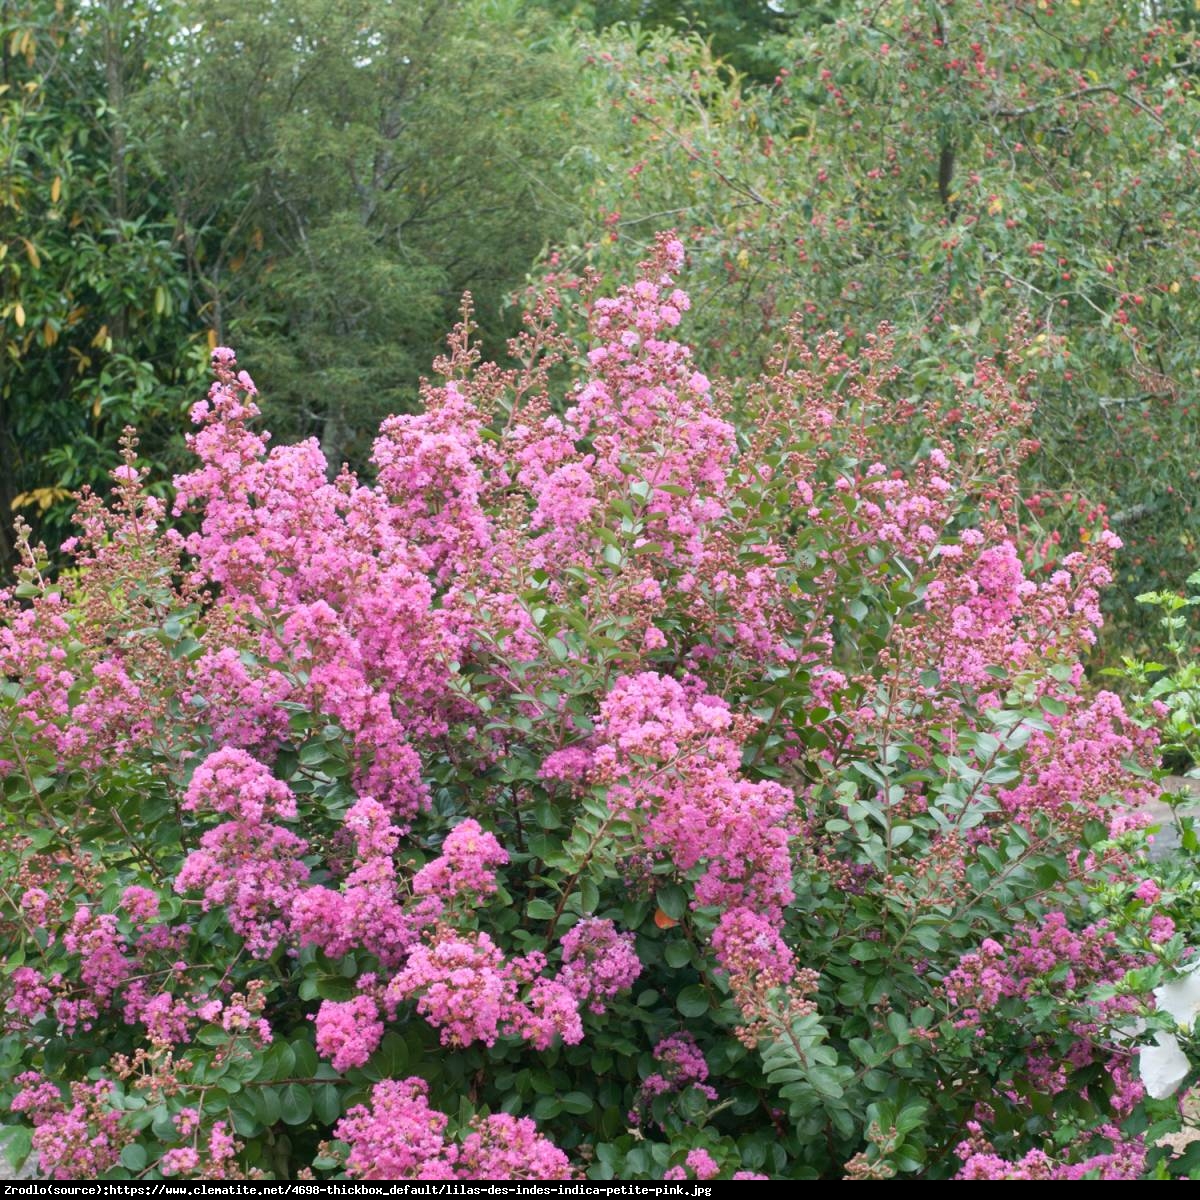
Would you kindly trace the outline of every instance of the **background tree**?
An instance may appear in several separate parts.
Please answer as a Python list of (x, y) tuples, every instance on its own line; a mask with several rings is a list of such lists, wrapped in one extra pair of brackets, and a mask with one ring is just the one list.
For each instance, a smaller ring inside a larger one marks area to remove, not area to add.
[(791, 4), (769, 0), (594, 0), (588, 4), (572, 0), (536, 0), (542, 7), (599, 32), (621, 25), (680, 34), (689, 32), (704, 38), (716, 55), (742, 73), (759, 82), (769, 82), (776, 72), (774, 41), (778, 36), (831, 23), (849, 7), (843, 0), (795, 0)]
[[(166, 447), (183, 415), (171, 386), (188, 377), (194, 319), (159, 177), (148, 167), (144, 144), (126, 122), (126, 101), (157, 71), (158, 54), (176, 26), (173, 4), (108, 2), (104, 4), (54, 3), (50, 0), (7, 0), (0, 8), (0, 509), (46, 517), (48, 531), (62, 535), (68, 490), (101, 482), (115, 463), (115, 436), (126, 422), (141, 425), (151, 447)], [(11, 561), (8, 519), (0, 523), (0, 571)]]
[[(562, 164), (574, 131), (562, 108), (573, 81), (572, 65), (524, 22), (519, 4), (290, 0), (248, 6), (233, 0), (206, 0), (189, 8), (190, 34), (177, 45), (172, 67), (143, 116), (159, 132), (161, 165), (174, 181), (173, 198), (193, 289), (216, 336), (239, 344), (275, 398), (270, 419), (291, 432), (318, 433), (331, 460), (362, 455), (367, 429), (385, 413), (412, 406), (418, 376), (467, 289), (473, 292), (486, 344), (496, 347), (507, 330), (500, 304), (573, 209)], [(165, 115), (181, 100), (184, 119), (170, 124)]]
[(595, 177), (593, 204), (604, 216), (579, 231), (555, 271), (589, 264), (602, 270), (638, 258), (654, 225), (668, 219), (688, 228), (705, 353), (718, 359), (751, 356), (796, 309), (811, 334), (835, 328), (856, 343), (884, 319), (895, 325), (916, 386), (953, 404), (954, 383), (981, 347), (996, 346), (1018, 309), (1030, 310), (1038, 337), (1033, 363), (1040, 368), (1038, 434), (1045, 452), (1032, 464), (1034, 518), (1045, 517), (1047, 535), (1076, 525), (1083, 507), (1101, 503), (1130, 546), (1120, 564), (1128, 596), (1187, 573), (1197, 548), (1194, 326), (1200, 313), (1200, 232), (1196, 34), (1138, 5), (922, 4), (898, 1), (857, 7), (836, 24), (778, 42), (774, 51), (787, 65), (766, 89), (744, 86), (700, 43), (657, 34), (593, 45), (592, 86), (625, 114)]

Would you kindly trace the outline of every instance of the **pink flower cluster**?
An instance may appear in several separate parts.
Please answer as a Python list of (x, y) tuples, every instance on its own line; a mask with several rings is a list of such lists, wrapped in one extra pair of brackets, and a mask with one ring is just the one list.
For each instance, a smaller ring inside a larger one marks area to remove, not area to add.
[(695, 904), (722, 907), (745, 906), (777, 920), (792, 896), (789, 842), (795, 820), (793, 796), (787, 789), (770, 781), (752, 783), (740, 777), (742, 737), (725, 701), (660, 674), (647, 672), (618, 678), (601, 704), (590, 778), (609, 785), (610, 804), (629, 812), (639, 824), (644, 847), (670, 860), (682, 872), (705, 865), (695, 887)]
[[(932, 695), (944, 698), (947, 684), (957, 684), (978, 695), (978, 709), (993, 707), (1003, 699), (994, 693), (990, 674), (999, 668), (1014, 673), (1037, 672), (1040, 690), (1052, 696), (1060, 696), (1077, 709), (1086, 707), (1048, 673), (1051, 665), (1069, 669), (1074, 687), (1082, 681), (1080, 654), (1094, 641), (1102, 620), (1099, 604), (1100, 592), (1112, 579), (1111, 560), (1121, 543), (1115, 536), (1101, 530), (1085, 552), (1068, 555), (1048, 578), (1038, 582), (1028, 578), (1008, 528), (964, 529), (956, 541), (943, 540), (936, 548), (935, 576), (925, 589), (925, 611), (917, 629), (926, 667), (936, 667), (942, 682)], [(1148, 734), (1134, 731), (1115, 697), (1101, 692), (1092, 721), (1110, 723), (1133, 743), (1126, 750), (1141, 753)], [(1092, 752), (1087, 744), (1095, 742), (1105, 764), (1114, 757), (1103, 736), (1085, 727), (1090, 719), (1072, 715), (1048, 742), (1056, 746), (1060, 737), (1078, 739), (1080, 760)], [(1084, 775), (1080, 788), (1089, 790), (1096, 771)]]
[(72, 925), (63, 933), (62, 940), (65, 950), (80, 956), (80, 978), (88, 988), (90, 999), (99, 1007), (108, 1005), (131, 972), (131, 964), (125, 952), (127, 943), (118, 930), (118, 918), (112, 914), (95, 915), (85, 908), (76, 910)]
[(186, 700), (207, 712), (211, 724), (213, 739), (220, 744), (248, 749), (269, 762), (288, 733), (288, 712), (282, 705), (293, 696), (294, 686), (285, 673), (277, 668), (258, 666), (248, 651), (244, 654), (235, 646), (221, 646), (206, 651), (194, 664)]
[(174, 994), (188, 967), (178, 956), (191, 929), (187, 924), (149, 924), (159, 912), (159, 895), (152, 889), (135, 885), (126, 889), (120, 899), (121, 908), (130, 915), (135, 937), (124, 934), (119, 913), (96, 913), (86, 906), (77, 907), (69, 920), (60, 926), (46, 911), (44, 890), (32, 888), (25, 895), (32, 898), (31, 910), (41, 913), (50, 949), (58, 946), (75, 960), (70, 969), (49, 972), (29, 966), (17, 967), (9, 977), (5, 1005), (10, 1030), (18, 1031), (51, 1013), (67, 1035), (92, 1031), (103, 1014), (118, 1014), (126, 1026), (144, 1025), (146, 1038), (160, 1046), (189, 1042), (190, 1031), (205, 1005), (220, 1004), (196, 995)]
[(77, 762), (87, 769), (98, 770), (109, 756), (120, 756), (148, 740), (154, 733), (153, 709), (148, 705), (131, 659), (120, 647), (102, 654), (92, 647), (87, 666), (69, 662), (63, 646), (73, 636), (64, 616), (66, 602), (58, 592), (41, 595), (30, 609), (16, 608), (8, 591), (0, 589), (0, 674), (24, 680), (25, 686), (16, 703), (16, 713), (28, 723), (36, 738), (48, 744), (61, 762)]
[(298, 814), (295, 799), (287, 785), (274, 777), (266, 767), (242, 749), (224, 748), (212, 753), (195, 771), (181, 806), (185, 812), (211, 812), (235, 818), (256, 826), (267, 820), (294, 820)]
[(1051, 911), (1039, 924), (1016, 925), (1004, 946), (992, 939), (984, 939), (978, 951), (964, 955), (941, 983), (940, 990), (951, 1003), (961, 1009), (960, 1026), (981, 1026), (984, 1017), (1006, 997), (1027, 997), (1054, 976), (1054, 993), (1073, 992), (1093, 984), (1114, 982), (1137, 964), (1115, 949), (1116, 937), (1102, 922), (1077, 932), (1071, 929), (1064, 913)]
[(495, 549), (496, 534), (485, 504), (494, 485), (488, 477), (496, 472), (502, 459), (483, 437), (483, 417), (473, 399), (455, 380), (442, 387), (423, 390), (423, 412), (389, 417), (382, 423), (373, 451), (379, 486), (390, 500), (389, 519), (408, 544), (421, 547), (429, 570), (440, 585), (454, 577), (474, 575)]
[(716, 1090), (705, 1082), (710, 1074), (708, 1064), (694, 1036), (687, 1032), (669, 1035), (654, 1046), (653, 1057), (659, 1069), (646, 1076), (636, 1094), (635, 1105), (628, 1115), (629, 1122), (635, 1126), (645, 1123), (655, 1099), (660, 1096), (675, 1097), (693, 1088), (710, 1101), (716, 1101), (718, 1097)]
[(343, 1072), (351, 1068), (364, 1066), (383, 1038), (384, 1029), (377, 1001), (371, 996), (363, 994), (344, 1002), (323, 1001), (316, 1016), (316, 1048), (319, 1054), (330, 1060), (335, 1070)]
[[(630, 476), (645, 483), (643, 543), (658, 543), (668, 563), (702, 570), (713, 552), (705, 545), (707, 528), (727, 513), (729, 466), (737, 449), (734, 428), (714, 411), (709, 381), (691, 365), (690, 348), (664, 335), (691, 304), (685, 292), (671, 287), (670, 274), (682, 259), (664, 242), (637, 282), (593, 303), (590, 329), (598, 345), (588, 354), (589, 376), (580, 383), (562, 422), (548, 418), (544, 436), (521, 455), (523, 481), (529, 482), (535, 503), (534, 526), (546, 530), (534, 544), (541, 554), (533, 563), (569, 563), (597, 549), (585, 531), (606, 490), (627, 492)], [(586, 443), (590, 451), (581, 455), (575, 446)]]
[(716, 1178), (720, 1170), (719, 1166), (706, 1149), (698, 1148), (688, 1152), (684, 1164), (671, 1167), (664, 1173), (663, 1178), (670, 1180), (685, 1180), (690, 1177), (699, 1180), (707, 1180)]
[(716, 1091), (705, 1083), (709, 1075), (708, 1064), (694, 1036), (688, 1032), (669, 1035), (654, 1046), (653, 1056), (660, 1070), (647, 1076), (642, 1085), (642, 1094), (647, 1097), (683, 1091), (694, 1086), (710, 1100), (717, 1100)]
[[(736, 436), (706, 378), (692, 365), (690, 348), (667, 336), (691, 302), (670, 278), (682, 260), (675, 240), (663, 236), (637, 282), (591, 304), (590, 331), (594, 344), (564, 414), (552, 412), (543, 364), (514, 373), (478, 372), (461, 330), (454, 335), (446, 385), (424, 388), (422, 414), (388, 418), (375, 445), (374, 457), (391, 527), (425, 563), (443, 594), (442, 612), (505, 631), (495, 637), (508, 656), (535, 662), (543, 650), (525, 609), (515, 598), (532, 572), (545, 572), (550, 596), (584, 598), (576, 572), (602, 562), (611, 583), (610, 604), (631, 618), (624, 638), (631, 649), (646, 655), (667, 647), (667, 635), (655, 622), (670, 589), (686, 597), (689, 620), (714, 644), (758, 656), (792, 657), (782, 587), (776, 568), (784, 559), (778, 546), (755, 544), (753, 564), (742, 564), (721, 530), (735, 493)], [(497, 383), (503, 380), (517, 397), (497, 432)], [(542, 352), (562, 341), (551, 329), (529, 335)], [(619, 507), (633, 500), (632, 528), (622, 526)], [(623, 545), (616, 562), (601, 554)]]
[(134, 980), (125, 991), (124, 1020), (130, 1026), (140, 1021), (146, 1028), (149, 1041), (158, 1045), (178, 1045), (190, 1041), (189, 1024), (198, 1016), (195, 1006), (184, 999), (176, 997), (167, 992), (153, 992), (143, 980)]
[(343, 819), (343, 829), (353, 842), (355, 849), (356, 865), (361, 866), (380, 860), (390, 860), (395, 853), (400, 841), (400, 830), (395, 826), (387, 809), (370, 797), (360, 797), (347, 811)]
[(782, 939), (776, 925), (762, 915), (746, 908), (734, 908), (723, 913), (712, 936), (712, 943), (717, 963), (728, 976), (732, 993), (736, 997), (787, 985), (794, 977), (796, 970), (793, 952)]
[(301, 945), (315, 945), (335, 959), (359, 947), (376, 956), (387, 970), (401, 966), (424, 932), (442, 916), (443, 904), (437, 896), (427, 896), (407, 905), (400, 900), (394, 856), (400, 835), (387, 809), (369, 796), (359, 799), (347, 812), (342, 827), (355, 844), (356, 860), (340, 891), (321, 885), (306, 888), (295, 897), (291, 912), (291, 932)]
[(175, 881), (176, 892), (202, 891), (204, 909), (225, 906), (231, 927), (244, 938), (252, 956), (267, 958), (288, 932), (292, 903), (310, 874), (302, 859), (308, 848), (306, 841), (270, 820), (296, 818), (296, 805), (290, 789), (243, 749), (225, 748), (210, 755), (195, 773), (182, 805), (185, 811), (213, 812), (233, 818), (202, 834), (199, 849), (189, 853)]
[[(1116, 835), (1138, 821), (1134, 810), (1157, 796), (1157, 789), (1151, 782), (1132, 774), (1127, 765), (1130, 760), (1150, 762), (1156, 739), (1154, 731), (1141, 727), (1125, 713), (1121, 699), (1112, 692), (1100, 691), (1089, 701), (1071, 701), (1067, 714), (1048, 717), (1053, 733), (1034, 732), (1028, 742), (1022, 780), (1016, 785), (998, 790), (999, 800), (1016, 821), (1027, 824), (1036, 812), (1052, 814), (1060, 825), (1080, 826), (1087, 820), (1102, 820)], [(1104, 803), (1112, 798), (1122, 801), (1116, 806)]]
[(58, 1087), (36, 1073), (25, 1073), (15, 1081), (22, 1087), (12, 1099), (11, 1112), (27, 1114), (34, 1128), (33, 1147), (37, 1153), (39, 1172), (55, 1180), (94, 1179), (117, 1164), (123, 1146), (134, 1136), (120, 1126), (121, 1113), (107, 1107), (113, 1084), (105, 1080), (94, 1083), (75, 1082), (70, 1085), (71, 1102), (65, 1102)]
[(356, 780), (361, 791), (381, 798), (401, 819), (410, 818), (428, 802), (412, 737), (445, 732), (448, 697), (444, 664), (459, 656), (451, 608), (434, 609), (429, 554), (412, 543), (383, 491), (359, 486), (349, 475), (327, 483), (327, 465), (315, 441), (267, 452), (265, 435), (251, 433), (247, 425), (258, 413), (252, 381), (237, 370), (232, 352), (222, 348), (213, 354), (217, 379), (207, 399), (192, 410), (200, 429), (189, 441), (202, 465), (177, 480), (177, 513), (193, 505), (203, 512), (199, 531), (188, 538), (187, 548), (197, 562), (197, 578), (219, 584), (239, 615), (242, 640), (259, 663), (286, 664), (251, 669), (242, 657), (234, 665), (226, 645), (212, 646), (203, 677), (216, 680), (223, 664), (234, 668), (217, 686), (195, 695), (212, 710), (211, 722), (242, 746), (269, 747), (286, 728), (282, 703), (300, 703), (342, 723), (357, 752)]
[(46, 1010), (53, 993), (39, 972), (31, 967), (21, 966), (14, 970), (8, 980), (10, 992), (5, 1009), (26, 1023), (32, 1023), (41, 1017)]
[(1102, 1180), (1134, 1180), (1143, 1178), (1146, 1169), (1147, 1147), (1142, 1136), (1126, 1139), (1115, 1126), (1103, 1126), (1095, 1133), (1112, 1144), (1111, 1150), (1080, 1157), (1074, 1162), (1054, 1157), (1038, 1149), (1031, 1150), (1015, 1161), (1008, 1161), (998, 1155), (984, 1137), (978, 1122), (968, 1122), (969, 1139), (959, 1144), (955, 1152), (963, 1163), (955, 1178), (961, 1180), (1082, 1180), (1092, 1178)]
[(579, 1005), (586, 1005), (595, 1015), (606, 1012), (606, 1001), (632, 986), (641, 972), (642, 965), (636, 953), (634, 934), (619, 932), (611, 921), (599, 918), (584, 918), (561, 938), (563, 965), (557, 979), (575, 998)]
[(519, 986), (528, 973), (520, 963), (509, 963), (487, 933), (465, 934), (443, 929), (431, 944), (414, 948), (403, 970), (392, 979), (386, 990), (386, 1001), (393, 1010), (403, 1000), (415, 999), (418, 1012), (441, 1031), (443, 1045), (466, 1046), (478, 1041), (490, 1046), (502, 1035), (511, 1034), (532, 1041), (537, 1048), (546, 1049), (557, 1035), (568, 1044), (576, 1044), (584, 1038), (577, 999), (565, 985), (546, 979), (533, 980), (527, 1004), (519, 999)]
[(550, 1180), (573, 1178), (573, 1173), (565, 1154), (537, 1132), (533, 1121), (500, 1113), (478, 1120), (459, 1146), (445, 1140), (447, 1116), (429, 1106), (427, 1084), (417, 1077), (401, 1080), (386, 1080), (373, 1086), (370, 1107), (356, 1105), (338, 1123), (334, 1135), (349, 1144), (347, 1172), (357, 1179), (527, 1179)]
[(451, 1147), (447, 1155), (458, 1179), (568, 1180), (576, 1176), (566, 1155), (538, 1132), (534, 1121), (528, 1118), (518, 1118), (506, 1113), (499, 1113), (474, 1121), (472, 1132), (466, 1136), (457, 1152)]
[[(158, 1163), (158, 1170), (166, 1177), (193, 1175), (208, 1180), (237, 1177), (234, 1160), (240, 1145), (230, 1133), (226, 1121), (215, 1121), (208, 1131), (206, 1154), (197, 1145), (174, 1147), (165, 1151)], [(181, 1136), (190, 1136), (199, 1125), (199, 1115), (195, 1109), (184, 1109), (175, 1120)], [(186, 1114), (194, 1119), (181, 1120)]]
[(460, 897), (484, 898), (494, 893), (497, 885), (493, 868), (508, 864), (508, 856), (492, 834), (484, 831), (473, 818), (461, 822), (446, 836), (440, 856), (420, 869), (412, 879), (413, 893), (420, 895), (435, 895), (448, 902)]
[(126, 888), (122, 895), (121, 906), (136, 927), (145, 927), (157, 917), (159, 909), (159, 896), (152, 889), (135, 885)]
[(222, 1028), (232, 1035), (246, 1037), (260, 1046), (267, 1046), (274, 1040), (269, 1021), (262, 1016), (265, 1005), (264, 983), (251, 979), (246, 994), (234, 993), (224, 1005), (218, 1001), (208, 1003), (207, 1010), (210, 1018), (220, 1015)]

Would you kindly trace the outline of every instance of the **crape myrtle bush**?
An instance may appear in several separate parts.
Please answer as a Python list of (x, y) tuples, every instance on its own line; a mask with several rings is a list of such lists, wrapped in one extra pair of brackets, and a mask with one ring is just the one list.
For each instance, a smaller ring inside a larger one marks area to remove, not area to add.
[[(684, 246), (664, 235), (637, 280), (610, 298), (585, 285), (586, 342), (555, 330), (553, 293), (534, 303), (508, 369), (479, 362), (464, 320), (417, 415), (388, 418), (375, 441), (373, 484), (342, 472), (332, 483), (315, 441), (267, 449), (250, 377), (220, 348), (211, 393), (193, 409), (195, 470), (176, 480), (178, 530), (145, 487), (130, 441), (110, 507), (83, 497), (72, 572), (46, 580), (34, 551), (3, 606), (3, 1030), (0, 1097), (42, 1172), (60, 1177), (643, 1178), (1131, 1177), (1187, 1173), (1190, 1161), (1156, 1145), (1186, 1081), (1192, 979), (1174, 900), (1141, 862), (1156, 736), (1082, 677), (1116, 538), (1102, 533), (1047, 571), (1018, 554), (1016, 469), (1029, 447), (1025, 335), (955, 381), (954, 418), (906, 398), (883, 330), (853, 359), (833, 339), (784, 341), (759, 382), (739, 386), (740, 430), (729, 422), (734, 386), (709, 381), (674, 334), (690, 303), (674, 283)], [(902, 462), (878, 461), (879, 444), (909, 445)]]

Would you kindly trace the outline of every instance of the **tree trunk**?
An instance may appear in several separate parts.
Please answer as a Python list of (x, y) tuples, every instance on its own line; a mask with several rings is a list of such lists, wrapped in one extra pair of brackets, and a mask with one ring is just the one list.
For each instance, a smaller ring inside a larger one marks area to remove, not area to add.
[(350, 440), (352, 433), (342, 404), (334, 403), (327, 410), (323, 420), (320, 444), (330, 472), (335, 475), (339, 472), (343, 464), (344, 451)]
[[(105, 64), (108, 117), (110, 125), (111, 157), (111, 184), (113, 191), (113, 215), (120, 240), (125, 241), (124, 225), (128, 218), (128, 179), (127, 144), (124, 123), (123, 30), (124, 0), (108, 0), (105, 36)], [(121, 305), (117, 311), (106, 315), (113, 337), (114, 345), (123, 346), (128, 330), (128, 316), (125, 306)]]

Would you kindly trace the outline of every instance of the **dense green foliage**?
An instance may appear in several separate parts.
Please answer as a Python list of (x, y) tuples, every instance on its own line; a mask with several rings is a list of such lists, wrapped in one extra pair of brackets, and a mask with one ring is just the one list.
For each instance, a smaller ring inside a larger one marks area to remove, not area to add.
[(460, 0), (450, 3), (302, 0), (248, 6), (235, 0), (193, 5), (197, 31), (182, 39), (144, 113), (147, 127), (160, 132), (159, 152), (192, 278), (217, 337), (242, 346), (274, 391), (272, 425), (285, 432), (318, 433), (329, 458), (362, 460), (371, 428), (385, 413), (411, 407), (418, 381), (467, 289), (473, 292), (489, 349), (502, 346), (501, 302), (549, 239), (559, 232), (571, 189), (562, 161), (570, 148), (571, 121), (563, 114), (572, 81), (571, 67), (524, 23), (518, 6)]
[(208, 347), (234, 341), (265, 384), (271, 428), (284, 435), (316, 435), (332, 460), (360, 464), (378, 418), (413, 405), (418, 377), (469, 288), (486, 351), (500, 352), (529, 269), (570, 277), (586, 265), (623, 276), (666, 223), (686, 231), (700, 347), (710, 364), (750, 367), (795, 312), (810, 333), (834, 327), (855, 345), (883, 319), (896, 327), (899, 357), (920, 392), (952, 402), (953, 378), (1028, 310), (1036, 328), (1041, 455), (1031, 462), (1029, 528), (1052, 558), (1098, 504), (1130, 545), (1119, 561), (1121, 625), (1138, 625), (1133, 594), (1188, 575), (1200, 534), (1194, 491), (1200, 117), (1194, 8), (1188, 1), (1073, 3), (995, 0), (777, 5), (698, 0), (685, 5), (504, 0), (404, 3), (333, 0), (109, 2), (10, 0), (3, 8), (3, 252), (0, 303), (0, 503), (61, 537), (75, 487), (104, 480), (118, 428), (137, 423), (147, 452), (169, 472), (180, 464), (177, 423)]
[(145, 141), (125, 120), (126, 101), (144, 89), (172, 21), (161, 5), (112, 2), (105, 4), (6, 3), (0, 11), (0, 502), (6, 513), (0, 532), (0, 571), (10, 567), (12, 509), (47, 518), (48, 536), (64, 537), (68, 492), (85, 484), (101, 484), (116, 463), (115, 440), (124, 424), (137, 423), (156, 455), (179, 435), (181, 384), (198, 379), (192, 365), (203, 371), (207, 348), (196, 359), (188, 348), (204, 339), (204, 324), (193, 306), (161, 180), (149, 166)]
[(1036, 325), (1040, 455), (1030, 466), (1033, 525), (1065, 532), (1098, 502), (1131, 546), (1120, 564), (1124, 595), (1188, 574), (1197, 549), (1195, 328), (1200, 311), (1200, 105), (1195, 34), (1159, 20), (1144, 5), (979, 3), (862, 5), (862, 13), (775, 44), (779, 72), (770, 88), (746, 90), (701, 45), (654, 37), (643, 45), (596, 45), (597, 91), (625, 115), (605, 152), (610, 168), (593, 200), (612, 222), (607, 237), (583, 231), (562, 263), (622, 270), (638, 257), (659, 213), (688, 228), (705, 359), (738, 362), (797, 312), (810, 333), (835, 327), (856, 343), (885, 319), (899, 333), (900, 355), (922, 395), (951, 398), (954, 377), (983, 346), (998, 345), (1017, 310), (1027, 310)]

